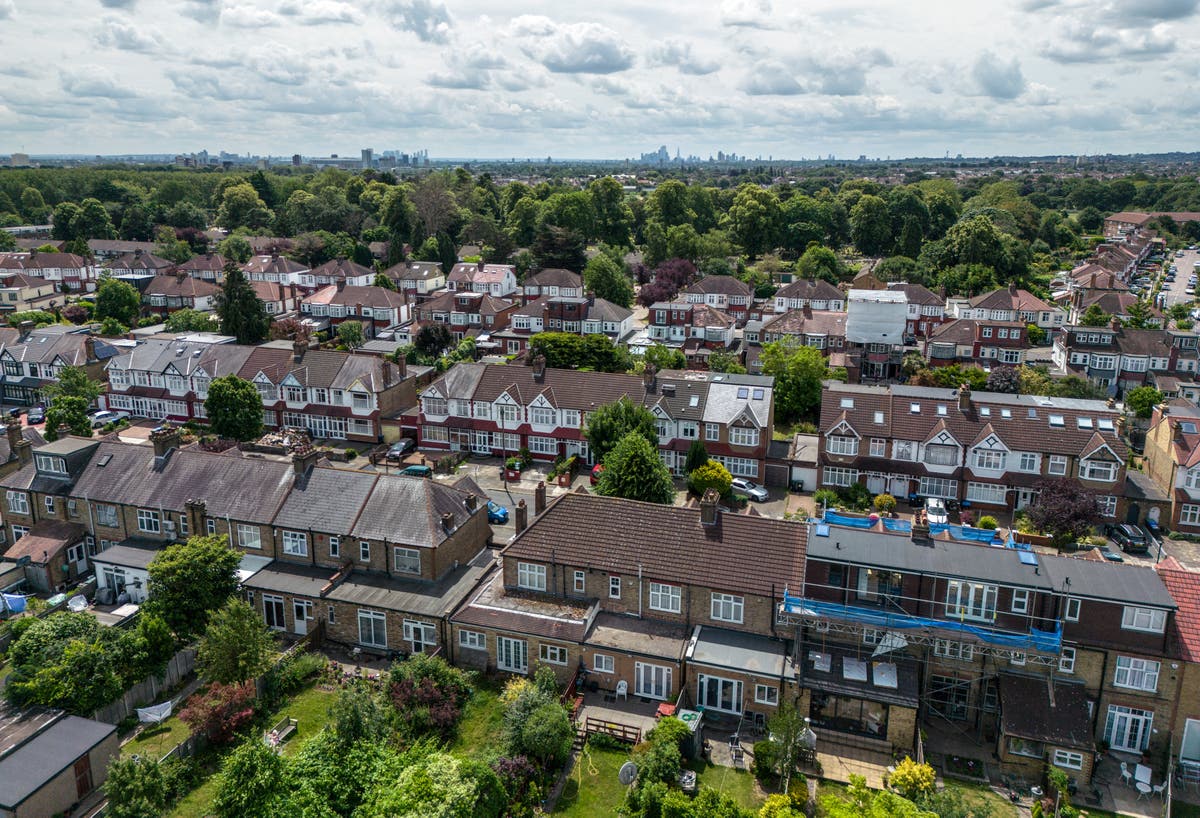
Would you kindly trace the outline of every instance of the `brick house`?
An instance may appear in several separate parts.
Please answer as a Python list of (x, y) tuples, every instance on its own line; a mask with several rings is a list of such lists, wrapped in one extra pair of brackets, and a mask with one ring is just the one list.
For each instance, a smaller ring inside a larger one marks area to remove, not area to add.
[(405, 293), (410, 302), (424, 301), (446, 286), (446, 275), (437, 262), (404, 261), (386, 269), (383, 273), (396, 283), (398, 291)]
[(953, 313), (954, 318), (969, 318), (1034, 324), (1049, 332), (1059, 328), (1067, 322), (1067, 312), (1056, 305), (1048, 303), (1029, 292), (1018, 288), (1014, 282), (1007, 287), (999, 289), (973, 297), (965, 304), (958, 303)]
[(919, 284), (903, 283), (890, 283), (887, 288), (904, 292), (908, 305), (906, 335), (912, 338), (928, 338), (946, 319), (945, 295), (940, 295)]
[(215, 299), (221, 288), (215, 284), (200, 278), (191, 277), (182, 272), (171, 275), (156, 275), (150, 280), (142, 294), (143, 308), (148, 314), (166, 316), (181, 309), (189, 309), (208, 312), (215, 309)]
[(1027, 335), (1027, 325), (1020, 322), (995, 321), (984, 319), (953, 319), (937, 326), (924, 342), (924, 354), (930, 366), (971, 365), (989, 368), (996, 366), (1018, 366), (1024, 362), (1025, 354), (1030, 347)]
[(818, 279), (800, 279), (786, 285), (776, 292), (774, 299), (774, 312), (781, 313), (791, 310), (809, 308), (814, 311), (844, 311), (846, 307), (846, 296), (842, 291), (828, 282)]
[(501, 298), (515, 295), (518, 290), (515, 268), (511, 265), (489, 264), (480, 261), (476, 263), (458, 263), (451, 270), (448, 276), (446, 285), (449, 290), (457, 292), (471, 292), (488, 294), (494, 297)]
[(105, 266), (114, 277), (140, 277), (165, 275), (174, 270), (175, 263), (139, 249), (131, 253), (124, 254), (107, 262)]
[(299, 287), (308, 295), (330, 286), (336, 286), (340, 289), (347, 287), (372, 287), (375, 277), (375, 271), (344, 258), (331, 260), (311, 270), (300, 275)]
[(36, 278), (40, 278), (50, 282), (57, 288), (69, 291), (94, 291), (99, 275), (99, 268), (89, 260), (71, 253), (52, 253), (40, 252), (35, 249), (27, 253), (0, 254), (0, 271), (18, 272)]
[(382, 287), (349, 285), (343, 280), (335, 284), (326, 285), (301, 300), (300, 311), (302, 316), (313, 321), (318, 329), (327, 329), (333, 333), (344, 320), (355, 320), (362, 324), (365, 338), (374, 338), (382, 330), (411, 320), (411, 307), (405, 294)]
[(1184, 533), (1200, 535), (1200, 409), (1190, 402), (1182, 399), (1176, 399), (1154, 408), (1145, 440), (1145, 473), (1169, 498), (1170, 515), (1168, 520), (1160, 520), (1155, 516), (1151, 518), (1157, 526)]
[(1189, 331), (1125, 328), (1115, 318), (1109, 326), (1099, 327), (1068, 326), (1055, 338), (1052, 350), (1052, 360), (1060, 371), (1082, 377), (1116, 395), (1164, 376), (1189, 380), (1195, 377), (1198, 360), (1198, 334)]
[(728, 350), (736, 344), (736, 320), (733, 316), (706, 304), (676, 300), (671, 302), (657, 302), (649, 308), (649, 334), (652, 342), (683, 349), (689, 368), (707, 369), (707, 357), (711, 352)]
[(526, 446), (539, 461), (574, 455), (592, 462), (584, 432), (587, 413), (624, 397), (647, 407), (657, 418), (661, 458), (674, 473), (680, 473), (692, 441), (702, 440), (712, 458), (722, 462), (734, 475), (760, 479), (765, 475), (765, 460), (773, 426), (773, 378), (672, 371), (637, 376), (544, 368), (460, 363), (425, 389), (421, 396), (419, 420), (421, 447), (495, 455), (512, 454)]
[(503, 345), (503, 351), (508, 354), (520, 354), (526, 351), (529, 337), (540, 332), (565, 332), (581, 335), (603, 334), (615, 342), (623, 341), (634, 332), (633, 311), (590, 295), (585, 297), (543, 295), (512, 312), (509, 327), (493, 334), (494, 339)]
[(522, 285), (522, 303), (527, 305), (531, 302), (543, 297), (582, 298), (585, 294), (582, 278), (579, 274), (564, 269), (549, 268), (527, 276)]
[(520, 308), (519, 303), (485, 293), (467, 290), (457, 291), (450, 290), (439, 294), (416, 305), (418, 321), (423, 324), (433, 322), (441, 323), (449, 326), (454, 341), (461, 341), (464, 337), (499, 331), (508, 326), (512, 317)]
[(242, 268), (250, 282), (263, 281), (286, 285), (293, 284), (301, 286), (303, 277), (311, 271), (305, 265), (274, 252), (268, 255), (258, 255), (251, 258)]
[(1187, 570), (1173, 557), (1168, 557), (1156, 566), (1160, 577), (1178, 605), (1170, 634), (1173, 653), (1182, 663), (1182, 678), (1179, 684), (1178, 704), (1170, 731), (1171, 739), (1170, 754), (1185, 786), (1200, 782), (1200, 574)]
[(732, 276), (716, 275), (702, 278), (680, 291), (679, 295), (687, 303), (704, 304), (729, 314), (740, 325), (744, 324), (749, 315), (750, 305), (753, 299), (753, 289), (747, 284)]
[(64, 366), (75, 366), (83, 368), (91, 378), (101, 380), (105, 361), (116, 354), (116, 348), (104, 341), (87, 334), (87, 328), (61, 324), (53, 324), (34, 329), (29, 321), (18, 330), (0, 330), (0, 386), (3, 390), (3, 403), (25, 406), (44, 402), (43, 389), (58, 380), (58, 374)]
[(285, 285), (274, 282), (262, 281), (252, 281), (250, 284), (256, 295), (263, 302), (265, 310), (271, 315), (276, 316), (298, 311), (300, 304), (300, 296), (296, 284)]
[(219, 286), (224, 283), (225, 275), (224, 268), (228, 261), (221, 254), (215, 253), (197, 254), (175, 267), (175, 272), (182, 273), (192, 277), (200, 279)]

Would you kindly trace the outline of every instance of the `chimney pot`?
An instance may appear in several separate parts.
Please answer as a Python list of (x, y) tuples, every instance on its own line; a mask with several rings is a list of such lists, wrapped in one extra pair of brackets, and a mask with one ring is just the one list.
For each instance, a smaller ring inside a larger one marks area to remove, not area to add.
[(165, 458), (172, 450), (178, 446), (181, 439), (181, 430), (168, 423), (153, 430), (150, 434), (150, 440), (154, 448), (155, 458)]
[(312, 467), (313, 467), (319, 458), (319, 453), (315, 448), (308, 444), (303, 444), (293, 450), (292, 458), (294, 473), (297, 477), (304, 475)]
[(535, 516), (539, 516), (544, 512), (547, 503), (546, 496), (547, 493), (545, 481), (543, 480), (538, 483), (535, 489), (534, 498), (534, 510)]
[(542, 381), (544, 377), (546, 366), (546, 359), (542, 354), (538, 354), (532, 361), (533, 374), (536, 381)]
[(475, 511), (478, 504), (478, 498), (473, 493), (467, 495), (464, 502), (468, 511)]
[(514, 528), (516, 534), (520, 534), (528, 526), (528, 508), (525, 500), (521, 499), (516, 505), (515, 510)]
[(971, 400), (971, 391), (969, 385), (964, 382), (960, 387), (958, 395), (958, 403), (960, 411), (966, 412), (970, 406)]
[(702, 525), (708, 526), (712, 526), (716, 525), (718, 518), (718, 504), (719, 496), (716, 490), (712, 488), (707, 488), (701, 499), (700, 505), (701, 513), (700, 517)]

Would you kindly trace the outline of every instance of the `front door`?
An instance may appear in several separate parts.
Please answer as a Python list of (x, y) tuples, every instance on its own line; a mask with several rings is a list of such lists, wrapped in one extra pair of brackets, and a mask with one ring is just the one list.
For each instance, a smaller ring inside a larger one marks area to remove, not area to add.
[(1108, 712), (1105, 736), (1112, 750), (1140, 753), (1147, 748), (1153, 719), (1153, 711), (1143, 711), (1115, 705), (1110, 705)]
[(639, 662), (635, 664), (635, 694), (647, 698), (665, 700), (669, 697), (672, 687), (672, 668)]
[(1024, 488), (1018, 490), (1016, 504), (1015, 508), (1018, 510), (1022, 509), (1031, 504), (1032, 504), (1037, 495), (1037, 491), (1030, 489)]
[(893, 477), (890, 481), (890, 487), (889, 492), (893, 497), (900, 498), (908, 497), (909, 491), (909, 482), (908, 478), (901, 478)]
[(312, 617), (312, 602), (305, 600), (293, 600), (294, 624), (294, 631), (297, 635), (302, 636), (306, 635), (308, 626), (307, 623)]
[(884, 475), (872, 474), (868, 475), (866, 484), (869, 492), (873, 495), (877, 495), (884, 492), (886, 483)]

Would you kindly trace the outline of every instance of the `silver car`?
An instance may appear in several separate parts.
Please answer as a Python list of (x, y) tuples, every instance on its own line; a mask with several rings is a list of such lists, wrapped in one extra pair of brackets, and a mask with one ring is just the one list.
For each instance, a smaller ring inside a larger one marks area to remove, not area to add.
[(731, 483), (731, 488), (735, 491), (741, 493), (758, 502), (764, 502), (768, 499), (769, 495), (765, 488), (749, 480), (742, 478), (734, 478)]
[(931, 524), (944, 524), (948, 523), (948, 513), (944, 501), (939, 498), (930, 497), (926, 499), (925, 507), (927, 522)]

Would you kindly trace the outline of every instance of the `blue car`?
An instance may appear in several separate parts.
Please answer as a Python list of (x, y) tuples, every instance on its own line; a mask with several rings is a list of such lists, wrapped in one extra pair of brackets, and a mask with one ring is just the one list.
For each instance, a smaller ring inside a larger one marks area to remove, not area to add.
[(489, 500), (487, 504), (488, 523), (505, 524), (509, 521), (509, 514), (508, 509)]

